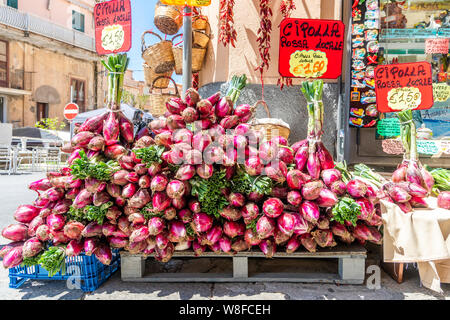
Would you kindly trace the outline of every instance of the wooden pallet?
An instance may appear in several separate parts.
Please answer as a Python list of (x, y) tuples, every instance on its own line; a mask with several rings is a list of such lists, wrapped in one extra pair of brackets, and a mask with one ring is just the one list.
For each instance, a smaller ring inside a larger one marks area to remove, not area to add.
[[(229, 274), (217, 273), (154, 273), (146, 274), (145, 265), (146, 258), (151, 256), (145, 256), (141, 254), (133, 254), (123, 251), (121, 253), (121, 277), (123, 281), (138, 282), (299, 282), (322, 283), (357, 284), (363, 284), (365, 277), (365, 260), (367, 256), (366, 249), (360, 245), (354, 244), (350, 246), (342, 245), (327, 249), (321, 249), (314, 253), (304, 251), (300, 251), (290, 254), (279, 252), (274, 255), (274, 259), (283, 258), (297, 258), (338, 259), (338, 269), (336, 273), (257, 273), (249, 275), (248, 268), (248, 258), (266, 258), (262, 252), (252, 251), (242, 252), (231, 255), (224, 253), (204, 252), (200, 258), (233, 258), (233, 272)], [(191, 251), (175, 251), (172, 258), (194, 258), (195, 254)]]

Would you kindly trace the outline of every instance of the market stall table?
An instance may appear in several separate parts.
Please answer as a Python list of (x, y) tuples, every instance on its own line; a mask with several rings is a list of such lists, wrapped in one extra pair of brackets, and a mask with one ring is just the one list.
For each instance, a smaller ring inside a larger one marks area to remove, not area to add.
[(426, 287), (435, 291), (442, 292), (440, 283), (450, 283), (450, 210), (442, 209), (437, 207), (437, 199), (433, 197), (426, 198), (429, 208), (417, 209), (409, 213), (405, 213), (396, 205), (387, 201), (381, 200), (381, 208), (384, 227), (383, 246), (384, 262), (407, 263), (417, 263), (422, 284)]

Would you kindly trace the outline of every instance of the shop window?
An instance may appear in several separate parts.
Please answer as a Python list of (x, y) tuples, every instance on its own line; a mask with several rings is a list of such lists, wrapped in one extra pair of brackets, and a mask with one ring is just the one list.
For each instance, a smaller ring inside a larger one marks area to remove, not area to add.
[[(431, 1), (415, 0), (405, 1), (380, 0), (381, 29), (380, 36), (380, 57), (384, 64), (426, 61), (431, 64), (433, 75), (433, 85), (436, 89), (434, 97), (434, 106), (428, 110), (414, 111), (414, 117), (419, 133), (419, 139), (429, 140), (439, 146), (443, 140), (450, 140), (450, 94), (442, 94), (436, 92), (450, 92), (450, 56), (447, 48), (437, 53), (425, 53), (426, 44), (439, 39), (445, 42), (450, 36), (450, 2), (446, 0), (437, 0)], [(394, 113), (380, 114), (380, 118), (389, 118), (396, 117)]]
[(83, 32), (85, 31), (85, 18), (84, 14), (78, 12), (74, 10), (72, 12), (72, 27), (73, 29), (78, 31)]
[(0, 39), (0, 87), (8, 87), (8, 75), (9, 77), (8, 70), (8, 43), (5, 41), (1, 41)]
[(79, 106), (80, 112), (85, 112), (86, 97), (86, 93), (85, 92), (86, 88), (85, 81), (75, 79), (71, 79), (71, 98), (72, 102), (77, 104)]
[(0, 97), (0, 123), (5, 123), (6, 121), (6, 112), (5, 99), (4, 97)]
[(37, 103), (37, 122), (39, 122), (44, 119), (47, 118), (48, 118), (48, 104), (46, 103)]
[(18, 0), (7, 0), (7, 6), (17, 9), (18, 9)]

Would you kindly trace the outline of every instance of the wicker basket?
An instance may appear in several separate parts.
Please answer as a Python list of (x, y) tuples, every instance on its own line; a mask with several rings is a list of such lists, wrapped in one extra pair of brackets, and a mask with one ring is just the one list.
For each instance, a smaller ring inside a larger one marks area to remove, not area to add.
[[(150, 112), (154, 118), (159, 117), (165, 114), (167, 110), (166, 106), (166, 102), (170, 99), (174, 97), (180, 97), (179, 93), (178, 88), (175, 82), (172, 78), (164, 76), (160, 76), (154, 79), (151, 87), (149, 96), (150, 108)], [(174, 84), (175, 94), (169, 93), (162, 93), (162, 89), (158, 94), (153, 92), (156, 87), (153, 85), (162, 78), (166, 78)]]
[[(196, 48), (192, 47), (192, 73), (199, 72), (202, 68), (203, 63), (206, 53), (206, 48)], [(175, 72), (178, 76), (182, 74), (183, 62), (183, 48), (180, 46), (173, 46), (172, 49), (175, 62)], [(174, 42), (174, 39), (183, 35), (181, 34), (174, 36), (171, 42)]]
[[(173, 69), (175, 64), (174, 57), (172, 51), (172, 42), (169, 40), (164, 40), (157, 34), (151, 31), (145, 31), (142, 35), (142, 57), (147, 64), (153, 68), (156, 73), (163, 73), (168, 72)], [(160, 42), (147, 47), (145, 43), (145, 34), (151, 34), (157, 36), (160, 40)]]
[(183, 23), (183, 16), (181, 12), (181, 8), (177, 6), (165, 5), (158, 1), (155, 8), (154, 25), (163, 33), (169, 35), (173, 35), (177, 33), (181, 27)]
[(255, 109), (259, 104), (263, 106), (267, 114), (268, 118), (260, 119), (255, 119), (251, 120), (251, 124), (253, 129), (257, 131), (262, 131), (266, 140), (269, 140), (276, 136), (282, 136), (287, 139), (289, 138), (290, 130), (289, 125), (280, 119), (271, 119), (270, 112), (267, 103), (263, 100), (259, 100), (254, 104)]
[(165, 73), (161, 74), (154, 72), (154, 69), (150, 67), (147, 63), (144, 62), (143, 64), (145, 81), (147, 86), (150, 87), (152, 86), (153, 80), (162, 75), (168, 77), (159, 79), (154, 85), (155, 88), (161, 88), (163, 89), (168, 87), (170, 80), (168, 78), (169, 78), (171, 77), (173, 73), (173, 69)]
[(210, 38), (210, 37), (206, 32), (197, 30), (193, 30), (193, 47), (200, 48), (206, 48), (209, 42)]
[(208, 25), (208, 18), (205, 16), (196, 16), (198, 17), (193, 17), (192, 25), (192, 29), (195, 30), (206, 30), (206, 29)]

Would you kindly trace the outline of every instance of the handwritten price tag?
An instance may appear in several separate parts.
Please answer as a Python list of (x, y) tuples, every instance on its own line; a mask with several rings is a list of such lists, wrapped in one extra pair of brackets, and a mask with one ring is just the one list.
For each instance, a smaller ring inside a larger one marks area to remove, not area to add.
[(328, 60), (325, 53), (320, 51), (310, 50), (309, 51), (305, 50), (300, 51), (298, 50), (291, 54), (289, 62), (290, 68), (290, 72), (297, 77), (310, 77), (317, 78), (322, 76), (327, 70)]
[(395, 88), (389, 91), (387, 96), (388, 100), (388, 105), (392, 110), (399, 111), (410, 109), (412, 110), (417, 108), (421, 102), (421, 93), (419, 89), (415, 87), (398, 87), (400, 88)]
[(437, 101), (444, 102), (448, 100), (450, 97), (450, 86), (445, 83), (433, 83), (433, 96), (436, 102)]
[(102, 47), (106, 50), (115, 51), (119, 49), (123, 46), (125, 39), (125, 33), (123, 27), (120, 25), (113, 25), (109, 26), (106, 26), (102, 31), (101, 42), (102, 40)]

